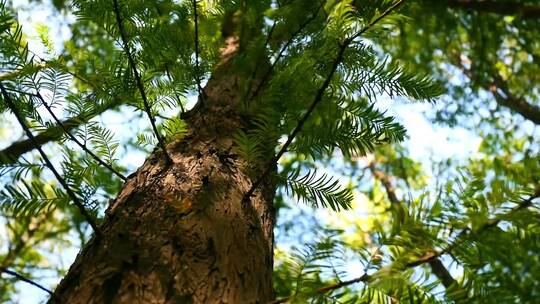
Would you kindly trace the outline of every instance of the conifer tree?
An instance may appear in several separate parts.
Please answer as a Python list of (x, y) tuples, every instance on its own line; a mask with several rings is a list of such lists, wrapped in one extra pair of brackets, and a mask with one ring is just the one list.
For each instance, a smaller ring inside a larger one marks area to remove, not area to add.
[[(511, 245), (513, 235), (520, 239), (514, 260), (538, 250), (538, 210), (533, 208), (540, 193), (536, 147), (523, 156), (531, 170), (522, 170), (523, 165), (499, 164), (522, 147), (508, 135), (502, 153), (483, 148), (490, 157), (482, 161), (472, 159), (460, 168), (461, 175), (448, 174), (445, 185), (429, 189), (420, 181), (426, 174), (396, 145), (405, 139), (406, 130), (397, 120), (377, 107), (378, 97), (432, 103), (446, 91), (441, 83), (396, 58), (395, 48), (384, 45), (409, 18), (400, 14), (407, 0), (345, 1), (341, 0), (219, 1), (74, 0), (71, 4), (54, 1), (60, 9), (72, 11), (78, 19), (70, 26), (73, 37), (57, 52), (45, 25), (38, 29), (44, 55), (32, 51), (14, 12), (6, 2), (0, 3), (0, 111), (25, 137), (0, 151), (1, 213), (17, 220), (9, 232), (17, 239), (0, 265), (1, 272), (50, 293), (49, 303), (323, 303), (468, 302), (480, 299), (532, 299), (535, 292), (509, 292), (513, 283), (535, 288), (534, 278), (504, 280), (501, 275), (505, 270), (495, 249), (497, 237)], [(335, 212), (352, 209), (357, 202), (354, 187), (344, 185), (338, 175), (323, 169), (337, 154), (352, 168), (360, 162), (375, 185), (369, 191), (388, 207), (361, 244), (348, 242), (344, 232), (357, 229), (343, 226), (343, 231), (317, 227), (318, 239), (288, 256), (275, 249), (276, 218), (285, 197)], [(78, 256), (53, 291), (35, 281), (15, 261), (30, 262), (41, 255), (26, 247), (27, 240), (67, 242), (66, 231), (77, 231), (82, 243)], [(98, 121), (101, 114), (117, 110), (138, 114), (146, 127), (129, 135), (127, 146), (147, 152), (144, 164), (132, 172), (120, 165), (114, 128)], [(365, 271), (350, 278), (336, 266), (347, 254), (355, 254)], [(455, 279), (448, 256), (459, 262), (463, 275)], [(410, 200), (395, 188), (404, 184), (410, 189)], [(530, 261), (531, 269), (540, 269), (538, 258)], [(189, 96), (197, 96), (195, 105), (187, 103)], [(486, 264), (494, 272), (481, 272)], [(489, 172), (494, 170), (496, 178), (490, 179)], [(448, 1), (452, 7), (464, 4)]]

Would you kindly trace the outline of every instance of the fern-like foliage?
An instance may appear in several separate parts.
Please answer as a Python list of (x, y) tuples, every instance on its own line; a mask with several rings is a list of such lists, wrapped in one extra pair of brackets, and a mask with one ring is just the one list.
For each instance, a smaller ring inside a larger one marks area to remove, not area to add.
[(67, 204), (70, 200), (68, 196), (60, 190), (49, 186), (40, 181), (27, 182), (22, 179), (18, 185), (6, 185), (0, 192), (0, 207), (3, 211), (16, 216), (26, 217), (27, 216), (35, 216), (51, 208), (55, 208)]
[(331, 156), (335, 148), (339, 149), (345, 157), (362, 156), (374, 150), (376, 146), (403, 140), (405, 133), (404, 128), (391, 117), (387, 117), (382, 113), (375, 109), (374, 104), (369, 104), (364, 100), (347, 99), (343, 98), (336, 100), (330, 100), (322, 105), (314, 115), (312, 120), (307, 124), (306, 129), (292, 146), (291, 150), (308, 155), (315, 159), (326, 156)]
[(187, 125), (185, 121), (178, 117), (173, 117), (175, 118), (167, 119), (163, 125), (163, 128), (165, 132), (165, 138), (167, 141), (171, 141), (174, 137), (179, 138), (183, 137), (187, 132)]
[(301, 201), (312, 206), (329, 208), (335, 211), (345, 210), (349, 209), (353, 198), (351, 190), (347, 188), (343, 188), (338, 180), (331, 177), (326, 174), (319, 174), (315, 171), (311, 171), (301, 176), (300, 170), (294, 170), (284, 180), (285, 193), (296, 197)]
[(337, 279), (344, 274), (343, 269), (343, 256), (344, 252), (340, 243), (336, 241), (334, 237), (330, 236), (322, 236), (320, 241), (307, 244), (301, 248), (297, 248), (292, 252), (287, 254), (278, 260), (277, 268), (284, 270), (277, 273), (277, 285), (280, 282), (286, 286), (277, 286), (277, 291), (282, 297), (286, 296), (288, 301), (292, 303), (304, 303), (308, 301), (314, 301), (314, 303), (334, 303), (335, 299), (334, 297), (321, 294), (318, 290), (326, 280), (330, 280)]
[(249, 164), (253, 164), (259, 162), (264, 156), (264, 150), (260, 138), (252, 134), (248, 134), (248, 133), (244, 131), (240, 131), (235, 134), (235, 140), (237, 151), (244, 160)]
[[(100, 169), (96, 169), (95, 159), (83, 158), (78, 162), (74, 161), (72, 151), (69, 147), (74, 144), (73, 139), (86, 151), (95, 150), (94, 157), (102, 159), (111, 166), (115, 161), (114, 155), (117, 145), (111, 132), (95, 122), (87, 122), (95, 115), (101, 113), (110, 106), (99, 101), (89, 100), (91, 95), (72, 91), (73, 73), (68, 73), (61, 60), (40, 58), (29, 50), (21, 28), (5, 8), (2, 2), (1, 19), (8, 20), (1, 33), (3, 41), (0, 47), (0, 58), (7, 64), (2, 66), (7, 71), (1, 81), (19, 111), (29, 123), (30, 131), (48, 137), (56, 138), (65, 147), (64, 152), (52, 157), (65, 160), (59, 162), (63, 167), (62, 178), (87, 208), (95, 209), (96, 194), (100, 191), (115, 192), (118, 186), (117, 182), (106, 182), (102, 179), (95, 179), (97, 172), (103, 173)], [(52, 208), (59, 210), (69, 208), (66, 203), (71, 199), (64, 192), (56, 187), (55, 183), (47, 182), (48, 176), (42, 177), (43, 164), (30, 165), (28, 158), (39, 164), (40, 158), (29, 157), (19, 160), (15, 157), (2, 160), (2, 178), (10, 178), (14, 181), (13, 185), (6, 184), (2, 189), (1, 207), (17, 216), (36, 215)], [(45, 27), (38, 30), (40, 38), (48, 50), (48, 56), (53, 56), (53, 49)], [(63, 116), (58, 109), (66, 106), (67, 112), (76, 115), (62, 123)], [(2, 101), (7, 97), (3, 94)]]
[[(347, 68), (349, 72), (344, 83), (344, 90), (351, 92), (357, 92), (367, 97), (371, 100), (384, 93), (391, 97), (400, 96), (404, 96), (416, 100), (425, 100), (432, 101), (444, 92), (443, 87), (439, 84), (435, 83), (428, 77), (420, 75), (404, 65), (404, 64), (387, 59), (380, 61), (373, 56), (362, 56), (363, 53), (368, 54), (373, 52), (372, 48), (360, 45), (355, 47), (351, 48), (351, 57), (347, 59), (353, 60)], [(353, 63), (357, 60), (364, 60), (365, 66), (359, 66)], [(348, 65), (347, 61), (345, 61), (344, 65)]]

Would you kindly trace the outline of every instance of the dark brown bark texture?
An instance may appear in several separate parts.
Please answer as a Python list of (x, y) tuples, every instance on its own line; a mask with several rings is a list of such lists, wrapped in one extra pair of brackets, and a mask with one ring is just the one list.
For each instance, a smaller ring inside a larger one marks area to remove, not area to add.
[(174, 162), (168, 166), (161, 151), (153, 153), (124, 185), (120, 193), (108, 209), (102, 226), (103, 237), (91, 239), (81, 252), (51, 299), (50, 303), (265, 303), (272, 299), (273, 220), (272, 203), (276, 186), (265, 182), (250, 200), (242, 200), (253, 181), (246, 173), (246, 163), (233, 153), (233, 135), (240, 128), (246, 127), (247, 123), (238, 113), (236, 106), (240, 99), (239, 78), (231, 71), (232, 59), (239, 43), (231, 38), (222, 53), (223, 59), (204, 89), (204, 103), (186, 119), (190, 129), (186, 136), (169, 144), (166, 149)]

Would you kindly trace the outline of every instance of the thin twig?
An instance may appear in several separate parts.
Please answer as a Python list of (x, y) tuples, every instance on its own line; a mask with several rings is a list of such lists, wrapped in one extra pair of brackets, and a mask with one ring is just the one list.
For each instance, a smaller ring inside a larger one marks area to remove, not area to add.
[[(251, 97), (256, 97), (260, 91), (267, 82), (268, 79), (273, 72), (277, 64), (287, 49), (294, 40), (298, 34), (302, 32), (308, 24), (309, 25), (317, 16), (319, 12), (324, 5), (327, 0), (323, 0), (317, 9), (310, 18), (306, 19), (300, 26), (291, 36), (289, 39), (281, 49), (276, 58), (269, 68), (263, 76), (257, 86)], [(249, 96), (245, 98), (248, 99)], [(249, 90), (248, 93), (249, 94)]]
[(14, 277), (19, 280), (25, 282), (38, 288), (46, 292), (51, 295), (53, 295), (53, 292), (47, 288), (40, 284), (16, 272), (7, 268), (6, 268), (1, 267), (0, 270), (1, 273), (4, 273)]
[(114, 174), (124, 181), (128, 180), (125, 176), (116, 170), (110, 165), (101, 159), (86, 146), (86, 144), (81, 143), (63, 124), (54, 113), (51, 108), (47, 103), (38, 91), (35, 95), (42, 103), (46, 109), (53, 118), (58, 125), (59, 125), (66, 135), (82, 149), (88, 154), (97, 162), (102, 166), (106, 168)]
[(540, 188), (535, 191), (534, 194), (507, 213), (503, 216), (489, 220), (483, 225), (474, 231), (468, 227), (461, 230), (457, 237), (455, 241), (444, 248), (438, 251), (428, 252), (418, 259), (412, 262), (406, 264), (407, 267), (412, 267), (429, 262), (445, 254), (449, 253), (457, 247), (464, 243), (470, 235), (478, 235), (482, 233), (488, 229), (496, 226), (505, 218), (519, 211), (527, 208), (531, 206), (533, 202), (536, 198), (540, 197)]
[[(10, 163), (14, 162), (23, 154), (32, 150), (34, 146), (28, 139), (23, 141), (17, 142), (0, 151), (0, 163)], [(116, 98), (110, 103), (100, 107), (90, 113), (84, 113), (68, 119), (63, 122), (63, 125), (69, 130), (79, 126), (87, 121), (91, 118), (100, 114), (114, 107), (123, 103), (120, 99)], [(35, 136), (36, 141), (41, 145), (60, 138), (61, 131), (59, 126), (53, 126)], [(82, 76), (76, 73), (71, 71), (65, 66), (61, 66), (59, 69), (78, 79), (82, 82), (94, 88), (95, 90), (105, 92), (100, 88), (95, 86), (95, 84), (86, 79)], [(26, 49), (43, 63), (45, 68), (49, 68), (57, 66), (57, 62), (51, 62), (46, 60), (30, 50)], [(36, 95), (11, 88), (6, 88), (7, 90), (27, 94)]]
[(370, 29), (381, 20), (387, 16), (396, 9), (402, 5), (405, 1), (406, 0), (399, 0), (390, 7), (384, 12), (375, 19), (373, 20), (366, 26), (354, 35), (348, 39), (352, 42), (355, 39), (359, 37), (365, 33), (366, 31)]
[[(515, 213), (518, 211), (532, 206), (532, 201), (540, 196), (540, 188), (533, 195), (519, 205), (503, 216), (489, 221), (479, 229), (475, 231), (474, 235), (478, 235), (482, 233), (486, 230), (495, 226), (506, 217)], [(412, 268), (427, 263), (436, 259), (440, 256), (448, 253), (461, 244), (465, 240), (460, 237), (460, 241), (451, 244), (445, 249), (434, 253), (432, 252), (426, 254), (422, 257), (415, 261), (405, 264), (403, 268)], [(316, 291), (318, 293), (325, 293), (358, 283), (363, 282), (368, 282), (379, 273), (385, 270), (380, 270), (369, 276), (366, 272), (359, 277), (329, 285), (321, 288)], [(284, 303), (292, 299), (292, 296), (270, 302), (271, 304)], [(470, 229), (465, 228), (460, 234), (460, 236), (469, 235)]]
[(400, 0), (393, 5), (382, 14), (367, 25), (354, 35), (346, 39), (340, 45), (337, 56), (333, 61), (330, 71), (322, 85), (317, 92), (313, 101), (306, 112), (298, 122), (296, 126), (290, 134), (278, 153), (272, 158), (267, 167), (262, 171), (257, 180), (253, 183), (251, 187), (245, 195), (243, 199), (245, 200), (250, 198), (265, 178), (269, 173), (271, 169), (279, 160), (286, 151), (298, 133), (302, 130), (303, 126), (323, 97), (325, 91), (329, 86), (336, 71), (343, 58), (345, 51), (354, 40), (371, 28), (382, 19), (402, 4), (405, 0)]
[[(351, 279), (352, 280), (343, 281), (317, 289), (316, 293), (321, 294), (344, 287), (354, 284), (367, 281), (372, 277), (366, 273), (365, 274), (357, 278)], [(279, 304), (286, 303), (295, 297), (293, 296), (283, 298), (272, 301), (268, 303), (270, 304)]]
[(36, 141), (28, 126), (26, 124), (23, 117), (21, 116), (3, 85), (0, 82), (0, 89), (4, 98), (4, 100), (7, 106), (15, 115), (17, 120), (23, 129), (27, 136), (34, 144), (44, 161), (46, 166), (50, 169), (55, 177), (65, 190), (68, 195), (79, 210), (81, 214), (86, 220), (90, 225), (98, 236), (102, 235), (101, 231), (95, 221), (93, 217), (88, 213), (83, 204), (69, 186), (62, 176), (58, 172), (53, 165), (47, 156)]
[[(33, 142), (28, 139), (25, 140), (19, 141), (12, 144), (6, 148), (0, 151), (0, 163), (6, 163), (6, 164), (15, 162), (22, 154), (29, 152), (37, 146)], [(106, 111), (116, 106), (121, 104), (121, 100), (115, 99), (110, 103), (99, 107), (89, 112), (84, 112), (78, 115), (68, 118), (61, 123), (69, 130), (73, 129), (88, 121), (89, 119)], [(52, 141), (60, 139), (62, 131), (59, 126), (53, 126), (39, 133), (35, 137), (35, 142), (40, 146)]]
[(151, 125), (159, 144), (161, 149), (162, 149), (168, 163), (172, 163), (172, 160), (167, 151), (164, 141), (159, 132), (155, 123), (155, 119), (152, 115), (150, 105), (147, 98), (142, 80), (137, 69), (137, 67), (130, 49), (129, 47), (127, 38), (125, 33), (120, 14), (120, 8), (119, 10), (118, 0), (113, 0), (114, 8), (115, 15), (119, 30), (124, 50), (128, 58), (129, 63), (132, 68), (137, 85), (142, 98), (144, 107), (150, 121)]

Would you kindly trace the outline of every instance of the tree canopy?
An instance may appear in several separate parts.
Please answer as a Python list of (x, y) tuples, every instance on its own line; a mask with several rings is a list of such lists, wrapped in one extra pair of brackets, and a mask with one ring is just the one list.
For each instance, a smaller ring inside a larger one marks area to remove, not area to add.
[[(231, 74), (224, 96), (234, 96), (239, 102), (231, 109), (226, 107), (213, 136), (219, 138), (222, 125), (235, 125), (228, 155), (216, 153), (218, 161), (239, 160), (251, 182), (240, 203), (250, 199), (263, 185), (276, 185), (272, 212), (276, 216), (273, 271), (274, 303), (534, 303), (540, 296), (540, 35), (540, 2), (522, 0), (274, 0), (252, 1), (184, 0), (0, 1), (0, 300), (9, 303), (44, 301), (49, 298), (82, 247), (103, 234), (101, 226), (124, 183), (132, 178), (145, 159), (150, 164), (158, 154), (166, 164), (174, 161), (169, 149), (204, 131), (188, 123), (209, 111), (210, 81)], [(420, 137), (434, 145), (433, 151), (414, 152)], [(453, 151), (444, 143), (446, 134), (456, 140)], [(411, 134), (410, 127), (426, 126), (425, 130)], [(50, 15), (46, 22), (38, 21), (37, 13)]]

